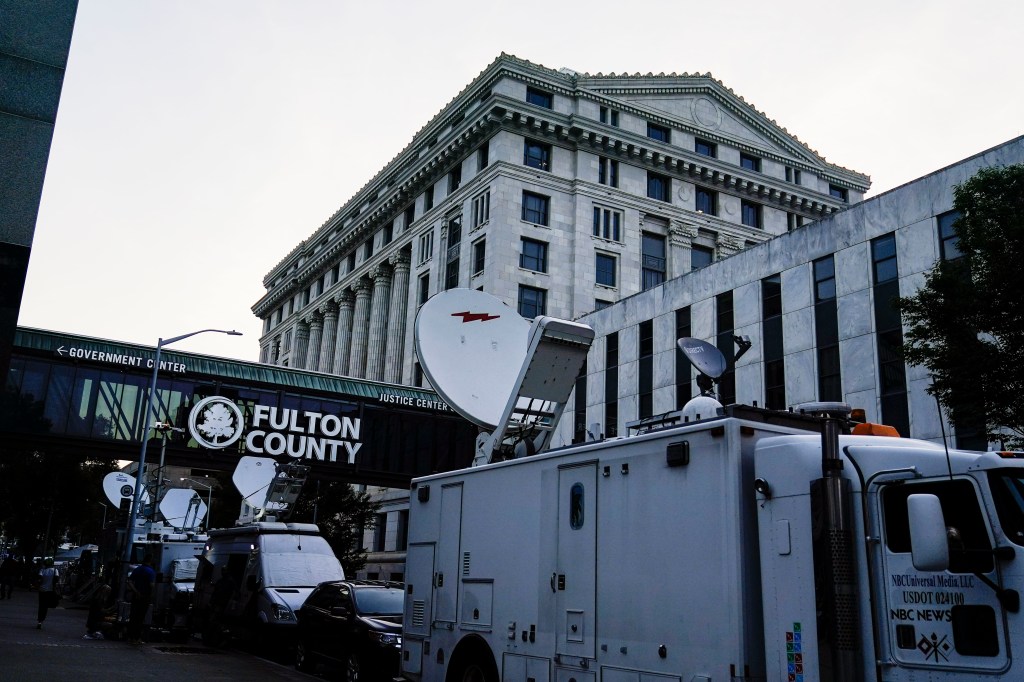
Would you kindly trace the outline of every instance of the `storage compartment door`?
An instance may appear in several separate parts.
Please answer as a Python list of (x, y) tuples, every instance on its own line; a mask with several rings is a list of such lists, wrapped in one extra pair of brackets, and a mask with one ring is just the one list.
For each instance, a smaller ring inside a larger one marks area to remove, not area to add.
[(593, 659), (595, 655), (596, 537), (597, 466), (595, 462), (559, 469), (559, 488), (557, 538), (557, 567), (552, 579), (552, 587), (556, 593), (557, 615), (557, 654)]

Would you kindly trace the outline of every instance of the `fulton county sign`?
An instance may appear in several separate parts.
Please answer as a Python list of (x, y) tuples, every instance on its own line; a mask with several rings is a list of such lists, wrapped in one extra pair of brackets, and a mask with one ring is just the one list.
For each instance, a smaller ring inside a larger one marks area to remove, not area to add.
[(189, 432), (200, 445), (212, 449), (227, 448), (239, 440), (245, 432), (246, 453), (345, 463), (354, 464), (356, 456), (363, 444), (360, 438), (361, 419), (325, 413), (259, 405), (254, 405), (251, 424), (246, 425), (242, 412), (234, 402), (221, 396), (212, 396), (199, 401), (189, 413)]

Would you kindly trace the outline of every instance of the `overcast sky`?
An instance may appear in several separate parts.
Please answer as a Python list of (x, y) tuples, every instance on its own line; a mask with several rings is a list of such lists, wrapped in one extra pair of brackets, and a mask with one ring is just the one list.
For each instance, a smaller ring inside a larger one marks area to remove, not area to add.
[(28, 326), (144, 344), (208, 327), (241, 330), (243, 338), (206, 333), (174, 345), (178, 349), (255, 361), (261, 326), (249, 309), (263, 294), (262, 278), (293, 248), (310, 235), (406, 145), (418, 130), (503, 51), (548, 67), (593, 73), (708, 72), (833, 163), (871, 175), (875, 195), (1024, 133), (1021, 38), (1024, 2), (1006, 1), (895, 0), (840, 3), (782, 0), (581, 2), (413, 2), (318, 0), (80, 0), (19, 323)]

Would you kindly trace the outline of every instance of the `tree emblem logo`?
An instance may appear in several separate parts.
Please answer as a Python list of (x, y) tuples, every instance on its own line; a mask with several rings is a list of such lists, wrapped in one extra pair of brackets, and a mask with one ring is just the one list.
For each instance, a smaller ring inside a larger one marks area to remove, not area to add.
[(242, 433), (243, 418), (241, 412), (234, 402), (221, 396), (211, 396), (200, 401), (193, 407), (189, 415), (189, 431), (193, 438), (202, 446), (212, 449), (222, 449), (231, 445), (239, 439)]

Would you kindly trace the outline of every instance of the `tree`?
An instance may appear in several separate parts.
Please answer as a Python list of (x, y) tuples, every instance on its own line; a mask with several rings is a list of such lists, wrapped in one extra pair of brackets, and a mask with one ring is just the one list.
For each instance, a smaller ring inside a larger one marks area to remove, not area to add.
[(961, 427), (974, 423), (985, 424), (989, 439), (1002, 442), (1005, 447), (1024, 448), (1024, 280), (1015, 268), (1024, 265), (1024, 165), (1013, 166), (986, 168), (955, 188), (954, 209), (960, 214), (953, 227), (961, 257), (940, 262), (925, 276), (925, 284), (915, 295), (900, 299), (899, 304), (905, 324), (909, 327), (904, 348), (907, 361), (929, 368), (933, 382), (929, 390), (946, 409), (954, 426)]
[(297, 522), (314, 522), (318, 524), (322, 534), (331, 546), (348, 576), (352, 576), (366, 564), (367, 549), (362, 545), (362, 530), (371, 527), (380, 505), (364, 492), (357, 491), (348, 483), (307, 480), (299, 497), (291, 520)]

